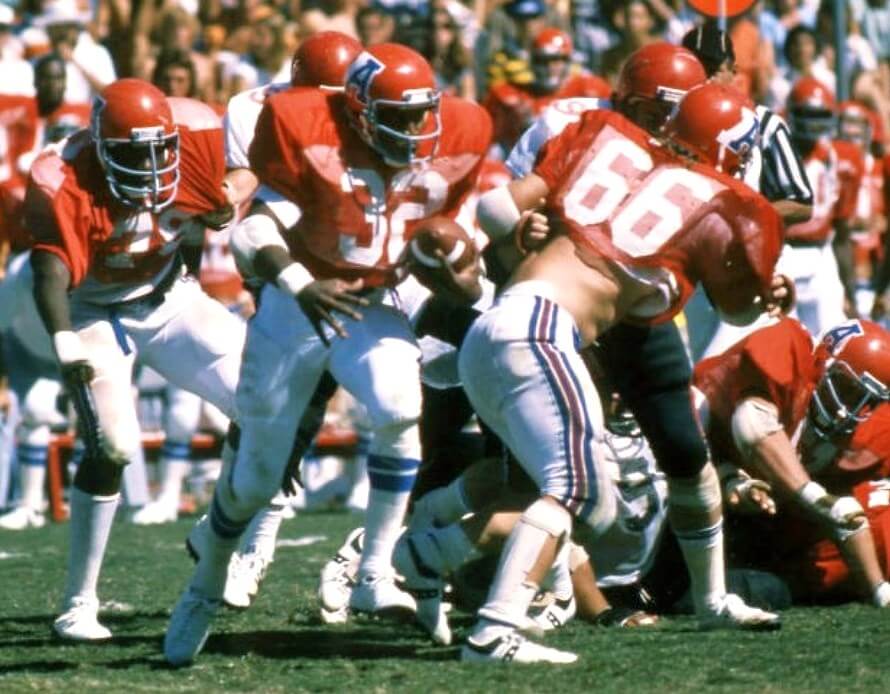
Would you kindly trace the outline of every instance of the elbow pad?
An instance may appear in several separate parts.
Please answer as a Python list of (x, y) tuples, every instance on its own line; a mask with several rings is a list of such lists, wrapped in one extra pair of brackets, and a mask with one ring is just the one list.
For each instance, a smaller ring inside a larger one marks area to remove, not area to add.
[(232, 254), (239, 272), (246, 278), (256, 276), (253, 262), (257, 251), (264, 247), (277, 246), (288, 252), (288, 246), (279, 232), (276, 222), (269, 216), (262, 214), (256, 214), (249, 216), (233, 227), (229, 243)]
[(734, 442), (738, 449), (744, 453), (767, 437), (783, 428), (778, 417), (778, 408), (773, 404), (758, 398), (747, 398), (738, 404), (732, 416), (731, 427)]

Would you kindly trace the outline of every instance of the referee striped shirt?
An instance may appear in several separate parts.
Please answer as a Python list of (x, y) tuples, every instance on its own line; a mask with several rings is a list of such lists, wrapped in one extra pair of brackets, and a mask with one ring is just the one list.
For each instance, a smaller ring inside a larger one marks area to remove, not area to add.
[[(801, 159), (791, 144), (790, 130), (783, 118), (764, 106), (758, 105), (755, 110), (760, 123), (760, 166), (751, 166), (745, 176), (745, 183), (758, 190), (770, 201), (790, 200), (804, 204), (813, 204), (813, 193)], [(749, 173), (757, 179), (749, 179)]]

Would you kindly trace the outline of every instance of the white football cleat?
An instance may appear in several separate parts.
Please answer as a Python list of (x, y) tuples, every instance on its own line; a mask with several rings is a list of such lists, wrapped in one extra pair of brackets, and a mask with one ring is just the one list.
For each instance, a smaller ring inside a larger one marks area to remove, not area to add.
[(131, 523), (138, 525), (156, 525), (174, 522), (178, 519), (178, 503), (173, 503), (161, 499), (157, 499), (134, 511), (130, 518)]
[(486, 643), (478, 643), (471, 635), (461, 650), (461, 661), (468, 662), (504, 663), (516, 662), (521, 663), (537, 663), (568, 664), (576, 662), (578, 658), (576, 654), (566, 651), (562, 651), (535, 643), (527, 639), (515, 630), (505, 628), (502, 634), (495, 637)]
[(46, 522), (45, 515), (41, 512), (28, 506), (20, 506), (0, 516), (0, 529), (16, 531), (23, 530), (30, 528), (42, 528)]
[(350, 594), (349, 607), (353, 612), (363, 613), (395, 619), (410, 618), (415, 615), (417, 607), (416, 602), (412, 596), (396, 586), (393, 575), (380, 575), (368, 574), (359, 578)]
[(53, 622), (53, 630), (58, 637), (65, 640), (78, 641), (100, 641), (110, 639), (112, 635), (111, 631), (99, 623), (98, 619), (99, 601), (94, 598), (73, 597), (68, 603), (64, 612)]
[(220, 600), (207, 598), (188, 586), (180, 598), (172, 613), (164, 640), (164, 656), (168, 663), (177, 667), (191, 664), (203, 648), (209, 635), (210, 625), (221, 604)]
[(729, 593), (725, 595), (711, 611), (698, 615), (699, 627), (704, 630), (729, 629), (764, 631), (776, 630), (781, 628), (781, 620), (779, 615), (756, 608), (748, 605), (737, 595)]
[(344, 543), (338, 550), (334, 557), (325, 564), (321, 572), (319, 586), (317, 592), (322, 620), (326, 623), (345, 623), (348, 618), (348, 606), (355, 580), (362, 549), (364, 529), (360, 527), (350, 532)]
[(237, 552), (233, 554), (228, 566), (227, 577), (224, 593), (223, 600), (227, 606), (239, 609), (245, 609), (251, 605), (253, 599), (257, 594), (261, 583), (265, 576), (272, 561), (266, 558), (261, 552), (255, 551), (244, 554)]
[(435, 643), (442, 645), (450, 645), (452, 641), (452, 634), (442, 599), (443, 595), (444, 581), (433, 569), (424, 565), (411, 538), (406, 534), (400, 539), (395, 548), (393, 556), (394, 567), (404, 578), (404, 588), (416, 601), (416, 620), (429, 635)]
[(565, 599), (554, 596), (541, 610), (530, 616), (531, 621), (542, 631), (549, 631), (563, 626), (575, 616), (577, 611), (577, 603), (573, 594)]

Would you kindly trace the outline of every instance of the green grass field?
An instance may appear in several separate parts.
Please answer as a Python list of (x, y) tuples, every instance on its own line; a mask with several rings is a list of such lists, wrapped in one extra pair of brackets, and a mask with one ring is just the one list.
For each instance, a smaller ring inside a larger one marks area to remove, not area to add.
[[(789, 610), (783, 631), (768, 634), (698, 633), (691, 618), (674, 618), (648, 630), (612, 630), (575, 623), (547, 639), (550, 644), (580, 652), (581, 660), (573, 666), (468, 666), (457, 661), (458, 647), (434, 648), (413, 626), (364, 621), (333, 627), (321, 625), (314, 615), (314, 597), (319, 569), (357, 520), (345, 514), (307, 514), (284, 523), (276, 560), (255, 604), (248, 612), (224, 612), (195, 667), (175, 671), (165, 666), (159, 649), (169, 613), (193, 568), (181, 544), (193, 519), (158, 528), (139, 528), (120, 521), (113, 531), (99, 596), (119, 605), (103, 618), (116, 637), (103, 645), (64, 645), (52, 639), (49, 628), (63, 588), (67, 526), (59, 525), (40, 530), (0, 534), (0, 692), (62, 691), (67, 692), (298, 692), (526, 692), (587, 691), (656, 692), (885, 692), (890, 691), (890, 615), (864, 605)], [(464, 634), (472, 618), (460, 613), (452, 615), (458, 638)]]

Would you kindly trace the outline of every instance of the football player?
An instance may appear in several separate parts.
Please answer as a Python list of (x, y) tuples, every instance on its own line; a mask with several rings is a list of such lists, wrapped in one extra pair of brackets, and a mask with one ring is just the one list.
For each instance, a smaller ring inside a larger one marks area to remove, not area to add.
[[(249, 259), (255, 272), (265, 280), (257, 313), (250, 324), (238, 397), (242, 429), (234, 471), (217, 485), (211, 510), (208, 540), (193, 578), (173, 612), (165, 639), (164, 654), (170, 664), (189, 664), (201, 650), (218, 606), (230, 554), (252, 515), (275, 494), (291, 453), (293, 439), (280, 432), (294, 432), (325, 369), (368, 410), (373, 436), (367, 465), (371, 483), (364, 545), (357, 583), (349, 601), (353, 610), (377, 613), (415, 611), (414, 599), (394, 586), (391, 556), (420, 460), (417, 422), (420, 412), (419, 348), (400, 302), (398, 266), (405, 242), (418, 222), (437, 213), (454, 217), (472, 189), (490, 139), (490, 120), (480, 106), (438, 93), (432, 69), (418, 53), (397, 44), (379, 44), (361, 53), (348, 68), (345, 93), (297, 89), (269, 97), (261, 113), (249, 154), (251, 167), (261, 183), (253, 213), (238, 226), (255, 240), (256, 253)], [(478, 297), (478, 268), (470, 267), (462, 278), (452, 275), (456, 292), (471, 301)]]
[(562, 99), (583, 97), (607, 100), (612, 90), (603, 79), (585, 72), (573, 72), (571, 63), (572, 51), (572, 41), (567, 33), (555, 28), (545, 28), (537, 34), (532, 44), (531, 52), (532, 82), (526, 86), (505, 82), (493, 86), (485, 100), (484, 106), (491, 114), (494, 126), (495, 156), (502, 159), (509, 153), (527, 127), (551, 102)]
[[(607, 473), (594, 443), (602, 432), (602, 415), (595, 387), (577, 352), (624, 318), (652, 324), (667, 321), (680, 310), (697, 282), (702, 282), (718, 309), (740, 322), (750, 321), (770, 298), (772, 270), (780, 248), (781, 228), (776, 214), (764, 199), (713, 168), (713, 157), (695, 163), (654, 142), (649, 132), (615, 112), (589, 111), (545, 146), (533, 173), (487, 195), (480, 205), (483, 227), (496, 244), (512, 244), (523, 256), (494, 308), (477, 319), (462, 345), (459, 361), (462, 382), (477, 412), (510, 448), (540, 490), (540, 497), (526, 509), (507, 541), (495, 580), (461, 656), (468, 660), (572, 663), (578, 656), (532, 643), (519, 633), (540, 580), (578, 519), (599, 536), (614, 522), (615, 506)], [(667, 467), (671, 522), (680, 540), (692, 579), (696, 612), (704, 628), (777, 628), (778, 616), (752, 608), (725, 590), (719, 481), (707, 455)], [(757, 121), (740, 100), (715, 85), (703, 85), (705, 98), (681, 100), (677, 118), (702, 125), (703, 138), (687, 137), (685, 150), (696, 156), (703, 140), (719, 135), (720, 147), (742, 161), (748, 134)], [(651, 98), (632, 105), (638, 122), (650, 126), (661, 123), (666, 106)], [(527, 219), (542, 198), (554, 219), (554, 232)], [(732, 112), (734, 122), (716, 118), (720, 112)]]
[(809, 220), (788, 226), (779, 269), (794, 280), (797, 301), (796, 314), (814, 337), (820, 337), (825, 330), (842, 322), (845, 317), (845, 293), (852, 302), (853, 288), (846, 292), (844, 282), (851, 277), (848, 220), (852, 219), (863, 174), (862, 156), (850, 142), (833, 140), (835, 129), (835, 105), (833, 97), (827, 88), (814, 78), (803, 77), (794, 86), (788, 99), (788, 111), (794, 145), (801, 154), (814, 195), (812, 216)]
[[(859, 590), (880, 607), (890, 607), (890, 585), (886, 581), (886, 544), (883, 539), (888, 527), (887, 504), (876, 503), (868, 513), (870, 484), (856, 489), (859, 483), (877, 481), (890, 475), (886, 435), (890, 374), (890, 333), (868, 321), (850, 320), (829, 330), (815, 350), (808, 332), (796, 321), (786, 317), (774, 325), (755, 331), (722, 355), (700, 361), (695, 370), (693, 390), (715, 458), (720, 464), (726, 495), (732, 505), (774, 515), (778, 504), (779, 517), (768, 524), (770, 542), (758, 542), (761, 563), (771, 556), (779, 561), (770, 567), (783, 576), (791, 576), (797, 597), (827, 594), (851, 574), (860, 582)], [(874, 539), (880, 539), (880, 562)], [(869, 528), (870, 520), (875, 526), (875, 536)]]
[(53, 626), (62, 638), (94, 640), (110, 638), (110, 631), (98, 622), (96, 585), (118, 499), (122, 467), (141, 440), (131, 388), (131, 372), (136, 355), (174, 384), (190, 389), (234, 418), (235, 391), (245, 330), (242, 322), (183, 275), (182, 253), (199, 254), (206, 223), (203, 214), (221, 218), (232, 211), (221, 188), (224, 169), (221, 122), (208, 107), (194, 100), (166, 98), (157, 88), (141, 80), (123, 79), (108, 86), (93, 104), (90, 129), (80, 131), (38, 157), (32, 169), (25, 201), (25, 220), (34, 240), (31, 257), (37, 306), (52, 343), (66, 387), (75, 404), (86, 455), (77, 472), (71, 494), (71, 543), (63, 612)]

